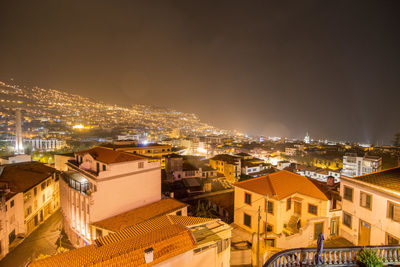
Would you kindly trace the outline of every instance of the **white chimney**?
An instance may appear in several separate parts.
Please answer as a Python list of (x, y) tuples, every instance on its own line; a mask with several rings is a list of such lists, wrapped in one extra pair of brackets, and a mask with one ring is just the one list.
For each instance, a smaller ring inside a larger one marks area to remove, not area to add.
[(174, 192), (170, 192), (169, 194), (170, 198), (174, 198)]
[(149, 248), (148, 248), (144, 250), (145, 254), (145, 260), (146, 264), (151, 263), (153, 260), (153, 248), (151, 247)]

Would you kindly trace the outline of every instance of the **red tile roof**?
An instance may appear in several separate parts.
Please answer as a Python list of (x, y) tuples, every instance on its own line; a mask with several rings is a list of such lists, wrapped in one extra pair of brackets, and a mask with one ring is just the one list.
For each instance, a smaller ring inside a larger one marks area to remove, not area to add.
[(22, 163), (17, 163), (0, 166), (0, 169), (2, 169), (0, 176), (0, 182), (4, 182), (8, 184), (11, 191), (15, 193), (21, 192), (25, 192), (37, 185), (51, 176), (57, 171), (57, 170), (42, 163), (36, 162), (24, 162)]
[(287, 171), (283, 170), (259, 177), (240, 182), (233, 184), (237, 187), (253, 192), (263, 195), (267, 195), (272, 198), (280, 200), (296, 193), (312, 197), (323, 200), (328, 200), (324, 193), (317, 187), (306, 177)]
[(159, 216), (171, 213), (178, 210), (188, 206), (188, 205), (175, 199), (167, 198), (129, 211), (120, 214), (97, 222), (93, 223), (94, 226), (113, 231), (115, 232), (150, 219)]
[[(55, 256), (32, 262), (29, 266), (34, 267), (55, 267), (107, 266), (149, 266), (157, 264), (193, 249), (196, 247), (196, 243), (190, 230), (180, 225), (175, 224), (143, 234), (139, 236), (127, 237), (110, 244), (98, 246), (94, 245), (90, 245), (85, 247), (69, 251)], [(145, 261), (145, 250), (153, 248), (153, 261), (148, 264)]]
[(88, 150), (77, 152), (78, 155), (83, 156), (87, 154), (90, 154), (95, 160), (108, 164), (126, 162), (146, 159), (146, 157), (144, 157), (130, 153), (126, 152), (116, 151), (102, 147), (95, 147)]

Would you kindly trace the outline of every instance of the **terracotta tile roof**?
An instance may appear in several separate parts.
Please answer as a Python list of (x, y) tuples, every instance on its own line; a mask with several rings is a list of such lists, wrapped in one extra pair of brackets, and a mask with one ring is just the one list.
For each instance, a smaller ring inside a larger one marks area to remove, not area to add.
[(154, 218), (132, 226), (124, 229), (115, 233), (108, 234), (107, 236), (102, 237), (95, 240), (96, 244), (101, 245), (110, 244), (130, 237), (139, 236), (152, 231), (163, 229), (168, 226), (177, 224), (185, 226), (189, 226), (196, 225), (220, 219), (204, 218), (199, 217), (183, 216), (165, 215), (163, 216), (159, 216)]
[(263, 176), (236, 183), (234, 185), (243, 189), (263, 195), (268, 195), (268, 196), (279, 200), (294, 194), (297, 193), (308, 196), (313, 197), (318, 199), (327, 200), (327, 198), (324, 193), (320, 190), (307, 178), (303, 176), (284, 170), (276, 172)]
[(57, 170), (42, 163), (36, 162), (24, 162), (22, 163), (7, 164), (0, 167), (0, 182), (7, 183), (12, 193), (25, 192), (45, 180), (56, 172)]
[(186, 216), (168, 215), (169, 218), (173, 223), (185, 226), (192, 226), (202, 224), (213, 221), (216, 221), (220, 219), (207, 218), (199, 217)]
[[(196, 247), (196, 243), (189, 229), (175, 224), (138, 236), (127, 238), (111, 244), (98, 246), (92, 245), (77, 249), (61, 254), (41, 260), (35, 261), (28, 266), (33, 267), (58, 267), (67, 266), (69, 267), (82, 266), (149, 266), (154, 265), (193, 249)], [(145, 249), (153, 248), (153, 261), (147, 265), (145, 261)]]
[(120, 214), (104, 220), (93, 223), (93, 225), (98, 227), (116, 232), (126, 228), (133, 225), (140, 223), (155, 217), (171, 213), (178, 210), (188, 206), (188, 205), (177, 200), (169, 198), (167, 198), (144, 206), (139, 208), (134, 209)]
[(346, 179), (359, 181), (371, 184), (395, 191), (400, 192), (400, 167), (396, 167), (394, 168), (388, 169), (368, 174)]
[(108, 164), (124, 162), (140, 160), (147, 158), (145, 157), (144, 157), (130, 153), (124, 152), (116, 151), (102, 147), (95, 147), (88, 150), (82, 151), (75, 153), (82, 156), (86, 154), (90, 154), (95, 160)]

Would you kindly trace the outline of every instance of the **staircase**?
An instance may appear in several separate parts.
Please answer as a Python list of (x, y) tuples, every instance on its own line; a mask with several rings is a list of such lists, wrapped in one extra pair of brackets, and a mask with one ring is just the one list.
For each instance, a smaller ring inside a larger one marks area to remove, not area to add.
[(290, 219), (287, 226), (288, 230), (293, 234), (294, 234), (299, 232), (298, 223), (300, 219), (299, 215), (297, 214), (293, 214)]

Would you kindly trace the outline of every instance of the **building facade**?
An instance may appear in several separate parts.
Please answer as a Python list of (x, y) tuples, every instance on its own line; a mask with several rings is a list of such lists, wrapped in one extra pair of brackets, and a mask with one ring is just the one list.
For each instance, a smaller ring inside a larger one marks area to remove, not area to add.
[(91, 243), (93, 239), (91, 224), (119, 214), (160, 200), (161, 198), (161, 167), (159, 162), (151, 162), (148, 158), (130, 153), (123, 152), (101, 147), (96, 147), (82, 152), (75, 153), (75, 159), (67, 163), (68, 171), (63, 173), (60, 182), (60, 187), (61, 207), (63, 218), (64, 228), (73, 245), (78, 246), (86, 245)]
[[(330, 230), (332, 225), (330, 219), (340, 217), (339, 211), (331, 209), (329, 198), (323, 192), (306, 177), (286, 171), (280, 171), (256, 178), (240, 182), (235, 184), (234, 217), (234, 224), (252, 234), (257, 233), (259, 225), (265, 239), (267, 246), (287, 249), (302, 246), (309, 246), (316, 242), (319, 234), (323, 233), (326, 237), (331, 235)], [(338, 235), (337, 231), (331, 234)]]
[(341, 174), (348, 177), (353, 177), (379, 171), (382, 169), (382, 157), (364, 155), (366, 156), (362, 157), (359, 157), (355, 154), (350, 153), (343, 156), (343, 168)]
[(56, 170), (41, 163), (35, 162), (24, 162), (26, 163), (9, 164), (1, 167), (0, 184), (2, 189), (1, 208), (0, 236), (1, 256), (3, 257), (9, 252), (9, 246), (13, 244), (17, 237), (27, 237), (41, 224), (47, 220), (59, 207), (60, 203), (59, 196), (59, 180)]
[(342, 177), (341, 184), (341, 189), (343, 210), (341, 235), (356, 245), (362, 246), (371, 245), (396, 245), (400, 244), (400, 168), (395, 168), (360, 176), (354, 178)]

